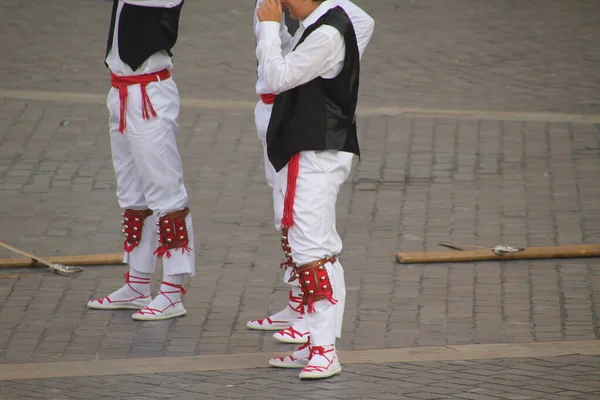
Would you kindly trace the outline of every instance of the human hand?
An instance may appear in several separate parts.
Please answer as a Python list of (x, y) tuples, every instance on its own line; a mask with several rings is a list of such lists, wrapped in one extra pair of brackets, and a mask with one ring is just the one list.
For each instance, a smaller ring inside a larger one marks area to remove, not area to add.
[(280, 22), (282, 18), (283, 11), (282, 7), (281, 0), (264, 0), (260, 5), (257, 14), (258, 18), (260, 22), (269, 21)]

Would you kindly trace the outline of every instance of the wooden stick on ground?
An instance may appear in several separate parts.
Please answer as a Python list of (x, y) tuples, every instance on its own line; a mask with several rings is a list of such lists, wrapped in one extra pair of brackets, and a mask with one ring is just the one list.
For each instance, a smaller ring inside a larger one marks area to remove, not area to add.
[(426, 263), (443, 263), (477, 261), (497, 261), (527, 259), (577, 258), (584, 257), (600, 257), (600, 244), (586, 244), (582, 245), (573, 245), (549, 247), (530, 247), (518, 252), (496, 255), (492, 249), (481, 250), (446, 251), (434, 252), (400, 252), (396, 253), (397, 262), (405, 264)]
[(10, 279), (14, 279), (19, 280), (21, 279), (21, 275), (0, 275), (0, 280), (6, 279), (6, 280)]
[[(110, 265), (119, 265), (123, 264), (124, 252), (118, 253), (97, 254), (89, 255), (60, 256), (44, 257), (43, 259), (52, 263), (74, 266)], [(11, 258), (9, 259), (0, 259), (0, 269), (42, 267), (47, 267), (44, 264), (28, 258)]]

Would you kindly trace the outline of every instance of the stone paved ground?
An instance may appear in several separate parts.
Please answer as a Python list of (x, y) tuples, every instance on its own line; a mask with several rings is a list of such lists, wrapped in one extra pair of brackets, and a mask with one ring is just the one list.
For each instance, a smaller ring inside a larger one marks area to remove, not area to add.
[[(524, 112), (522, 120), (465, 119), (451, 113), (444, 117), (370, 116), (359, 119), (363, 157), (341, 192), (338, 205), (339, 228), (346, 245), (342, 258), (346, 270), (349, 296), (341, 348), (351, 350), (458, 344), (600, 339), (600, 263), (595, 259), (416, 265), (395, 265), (393, 255), (398, 250), (438, 250), (437, 241), (488, 246), (499, 244), (543, 246), (600, 242), (600, 131), (595, 124), (530, 118), (529, 112), (600, 114), (600, 29), (596, 21), (600, 8), (594, 0), (508, 1), (380, 0), (363, 5), (377, 20), (377, 31), (364, 62), (362, 106), (378, 106)], [(182, 109), (180, 143), (195, 225), (199, 276), (190, 283), (186, 303), (190, 315), (177, 320), (149, 324), (133, 323), (128, 312), (93, 312), (83, 308), (89, 297), (105, 294), (122, 283), (123, 266), (90, 267), (76, 277), (60, 277), (41, 270), (8, 270), (0, 274), (22, 274), (22, 280), (0, 279), (0, 363), (49, 362), (137, 357), (288, 351), (265, 334), (245, 330), (245, 320), (279, 309), (286, 296), (277, 265), (280, 260), (278, 236), (274, 230), (251, 110), (220, 106), (209, 109), (193, 106)], [(0, 44), (0, 91), (21, 90), (21, 99), (0, 95), (0, 240), (41, 256), (116, 252), (120, 249), (120, 213), (114, 197), (114, 178), (110, 161), (105, 109), (101, 101), (81, 102), (73, 95), (62, 101), (44, 101), (39, 92), (105, 94), (108, 84), (101, 60), (110, 4), (101, 0), (3, 1), (0, 5), (3, 40)], [(222, 2), (188, 1), (181, 39), (176, 49), (176, 77), (184, 98), (254, 102), (252, 41), (247, 25), (252, 2), (235, 0), (224, 6)], [(543, 360), (556, 366), (557, 375), (569, 377), (570, 371), (597, 359)], [(348, 372), (337, 379), (350, 385), (363, 367), (386, 375), (399, 366), (348, 366)], [(231, 376), (237, 381), (294, 374), (261, 370)], [(430, 379), (447, 367), (443, 362), (411, 367), (431, 370)], [(72, 378), (54, 381), (86, 388), (89, 382)], [(164, 375), (149, 378), (161, 386), (178, 377)], [(334, 395), (361, 398), (352, 388)], [(595, 381), (598, 373), (587, 369), (584, 380)], [(274, 385), (266, 390), (272, 398), (282, 393)], [(213, 374), (195, 376), (198, 381), (215, 379)], [(520, 398), (517, 392), (495, 398)], [(480, 364), (474, 363), (468, 373), (480, 370)]]
[(89, 378), (85, 377), (12, 381), (5, 381), (0, 384), (0, 395), (12, 399), (50, 399), (54, 400), (81, 399), (107, 400), (118, 399), (138, 400), (147, 399), (209, 400), (226, 399), (243, 399), (254, 400), (291, 398), (330, 400), (386, 400), (494, 400), (498, 399), (541, 400), (596, 400), (600, 398), (600, 356), (571, 356), (567, 357), (508, 359), (493, 359), (482, 361), (425, 362), (394, 364), (368, 364), (347, 366), (342, 374), (327, 380), (308, 384), (297, 379), (297, 370), (264, 369), (217, 372), (114, 376)]
[[(369, 117), (362, 119), (363, 158), (339, 197), (339, 224), (346, 248), (342, 257), (347, 272), (349, 295), (342, 347), (357, 349), (450, 344), (599, 338), (600, 292), (600, 266), (595, 259), (418, 265), (396, 265), (393, 256), (396, 250), (438, 250), (437, 241), (493, 246), (501, 242), (517, 245), (551, 246), (556, 244), (595, 243), (600, 239), (598, 130), (592, 125)], [(105, 294), (122, 283), (123, 266), (91, 267), (79, 276), (67, 278), (40, 271), (27, 273), (22, 281), (0, 280), (1, 361), (51, 361), (119, 357), (269, 351), (282, 348), (267, 336), (246, 330), (244, 321), (282, 306), (286, 289), (280, 283), (278, 237), (271, 224), (268, 196), (249, 113), (185, 111), (180, 138), (197, 231), (196, 247), (199, 277), (191, 282), (186, 303), (191, 314), (186, 318), (152, 324), (132, 323), (129, 312), (97, 312), (83, 307), (89, 297)], [(102, 110), (94, 105), (63, 105), (6, 101), (0, 115), (15, 118), (4, 137), (1, 149), (14, 149), (2, 159), (6, 168), (0, 199), (4, 207), (0, 222), (8, 229), (3, 238), (19, 247), (45, 255), (114, 252), (120, 248), (119, 221)], [(26, 125), (32, 132), (26, 136), (15, 134)], [(63, 117), (72, 122), (66, 127), (57, 127)]]
[[(363, 62), (363, 83), (361, 94), (362, 104), (447, 109), (484, 109), (522, 111), (553, 111), (585, 113), (600, 113), (600, 55), (597, 50), (600, 34), (597, 21), (599, 3), (595, 0), (532, 0), (524, 2), (512, 0), (378, 0), (357, 2), (376, 19), (376, 31)], [(1, 61), (0, 88), (105, 93), (108, 84), (106, 72), (100, 59), (105, 47), (110, 5), (106, 0), (53, 0), (51, 8), (46, 0), (2, 0), (2, 34), (11, 40), (0, 41)], [(192, 98), (253, 99), (253, 39), (250, 25), (253, 0), (228, 0), (225, 6), (221, 1), (189, 1), (185, 4), (180, 40), (175, 49), (176, 75), (183, 96)]]

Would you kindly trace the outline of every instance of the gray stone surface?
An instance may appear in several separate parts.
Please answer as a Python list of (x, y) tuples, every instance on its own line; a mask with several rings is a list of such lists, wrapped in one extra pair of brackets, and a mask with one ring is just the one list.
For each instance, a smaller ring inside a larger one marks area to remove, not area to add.
[[(600, 114), (600, 55), (597, 44), (600, 40), (597, 18), (600, 6), (596, 0), (533, 0), (525, 2), (510, 0), (378, 0), (357, 2), (376, 19), (376, 31), (364, 59), (361, 100), (364, 105), (413, 107), (447, 109), (484, 109), (518, 111), (552, 111)], [(0, 8), (4, 39), (0, 44), (0, 52), (5, 55), (0, 62), (0, 88), (103, 93), (108, 89), (108, 77), (102, 61), (109, 20), (110, 2), (103, 0), (53, 0), (51, 7), (46, 0), (4, 0)], [(254, 100), (254, 40), (251, 27), (253, 0), (231, 0), (224, 4), (218, 1), (188, 1), (184, 7), (180, 40), (175, 49), (176, 75), (183, 97)]]
[[(366, 349), (455, 344), (600, 339), (600, 263), (593, 259), (414, 265), (394, 264), (396, 251), (442, 250), (438, 241), (492, 247), (500, 243), (518, 246), (545, 246), (600, 242), (600, 131), (593, 124), (370, 116), (359, 119), (363, 157), (340, 192), (337, 222), (346, 247), (341, 257), (347, 274), (348, 300), (341, 349)], [(120, 287), (125, 269), (119, 266), (87, 267), (81, 275), (62, 278), (42, 269), (0, 271), (0, 363), (11, 363), (258, 352), (290, 350), (263, 333), (247, 331), (245, 321), (280, 309), (287, 298), (278, 267), (281, 256), (251, 111), (182, 109), (179, 140), (195, 224), (198, 276), (188, 284), (187, 317), (156, 323), (133, 323), (130, 312), (100, 312), (85, 309), (86, 300)], [(380, 0), (363, 5), (377, 20), (377, 30), (364, 61), (361, 104), (375, 106), (536, 112), (600, 113), (599, 4), (593, 0), (509, 1)], [(107, 253), (121, 250), (120, 211), (116, 203), (104, 105), (92, 103), (41, 101), (33, 94), (25, 100), (0, 99), (0, 240), (41, 256)], [(102, 60), (110, 3), (97, 0), (4, 0), (0, 5), (0, 21), (5, 40), (0, 42), (0, 90), (104, 94), (109, 86)], [(307, 393), (305, 385), (293, 387), (308, 398), (322, 398), (325, 390), (334, 398), (473, 398), (598, 399), (597, 358), (522, 361), (551, 375), (523, 383), (515, 360), (463, 364), (467, 372), (436, 386), (444, 371), (461, 371), (461, 365), (440, 363), (385, 366), (347, 366), (347, 372)], [(175, 50), (175, 76), (184, 98), (254, 101), (253, 39), (249, 34), (252, 2), (186, 2), (181, 39)], [(209, 390), (204, 398), (253, 398), (248, 390), (265, 390), (264, 398), (281, 397), (288, 382), (296, 383), (294, 372), (258, 370), (235, 373), (54, 380), (0, 383), (0, 398), (59, 398), (97, 393), (97, 398), (119, 398), (138, 393), (148, 381), (166, 391), (163, 397), (188, 398), (200, 387)], [(219, 379), (247, 384), (224, 392)], [(556, 369), (569, 379), (561, 387), (550, 386), (546, 381), (562, 382)], [(169, 393), (190, 380), (191, 390)], [(584, 368), (575, 387), (570, 378)], [(358, 391), (374, 382), (375, 392)], [(101, 391), (113, 383), (115, 395)], [(20, 281), (5, 275), (22, 274)], [(13, 256), (2, 249), (0, 257)]]
[(298, 370), (264, 369), (217, 372), (117, 376), (88, 378), (84, 377), (11, 381), (0, 382), (0, 398), (13, 400), (22, 399), (46, 399), (59, 400), (84, 399), (89, 400), (128, 399), (143, 400), (154, 399), (201, 400), (243, 399), (254, 400), (292, 398), (303, 399), (388, 400), (495, 400), (499, 399), (524, 400), (595, 400), (600, 398), (600, 356), (570, 356), (535, 359), (495, 359), (472, 362), (429, 362), (375, 365), (371, 364), (346, 366), (343, 373), (323, 381), (312, 382), (300, 381), (297, 377)]
[[(363, 155), (347, 184), (343, 185), (338, 204), (338, 224), (346, 247), (341, 258), (347, 273), (348, 298), (344, 332), (340, 347), (355, 349), (473, 343), (599, 339), (600, 267), (595, 259), (525, 261), (449, 264), (399, 265), (394, 262), (395, 251), (441, 250), (440, 241), (492, 247), (497, 244), (544, 246), (599, 242), (600, 224), (598, 134), (594, 125), (369, 117), (362, 119)], [(267, 351), (281, 349), (268, 335), (246, 330), (244, 321), (281, 308), (287, 295), (277, 266), (281, 256), (277, 232), (273, 229), (268, 189), (264, 182), (259, 145), (252, 130), (251, 113), (187, 111), (182, 114), (180, 141), (195, 224), (198, 277), (190, 283), (186, 302), (190, 314), (182, 319), (148, 324), (131, 322), (129, 311), (106, 312), (87, 310), (84, 303), (92, 296), (104, 295), (122, 284), (123, 266), (88, 267), (83, 274), (71, 278), (52, 275), (42, 270), (28, 271), (20, 281), (0, 280), (1, 360), (6, 362)], [(36, 127), (23, 138), (5, 134), (2, 144), (14, 148), (12, 156), (3, 159), (7, 168), (0, 176), (0, 201), (4, 206), (0, 223), (9, 228), (5, 241), (40, 255), (106, 253), (120, 250), (119, 217), (102, 113), (94, 105), (66, 107), (48, 103), (23, 104), (8, 99), (0, 112), (4, 119), (15, 114), (13, 125), (56, 126), (48, 138)], [(44, 175), (46, 186), (40, 187), (34, 179)], [(62, 118), (72, 121), (68, 126), (57, 127)]]

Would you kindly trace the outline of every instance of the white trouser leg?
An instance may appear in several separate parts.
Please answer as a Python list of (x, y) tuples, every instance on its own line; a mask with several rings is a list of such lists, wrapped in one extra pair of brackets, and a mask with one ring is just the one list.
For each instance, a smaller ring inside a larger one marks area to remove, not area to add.
[[(281, 221), (283, 217), (284, 197), (281, 191), (277, 187), (273, 187), (274, 222), (275, 228), (279, 231), (281, 231)], [(284, 283), (292, 286), (291, 289), (293, 296), (299, 296), (300, 290), (297, 286), (297, 280), (294, 282), (288, 282), (294, 270), (292, 267), (286, 267), (283, 279)]]
[[(349, 153), (332, 151), (316, 152), (309, 151), (301, 153), (294, 205), (294, 225), (289, 229), (288, 236), (294, 261), (300, 265), (341, 253), (343, 245), (335, 227), (335, 207), (340, 186), (347, 179), (351, 168), (353, 155)], [(345, 285), (342, 265), (338, 261), (334, 265), (326, 264), (327, 271), (332, 284), (333, 296), (338, 302), (335, 306), (325, 299), (314, 303), (316, 312), (307, 313), (306, 317), (312, 344), (316, 346), (335, 344), (335, 336), (340, 336), (345, 302)], [(287, 167), (277, 174), (276, 189), (285, 193), (287, 177)]]
[(346, 292), (344, 278), (344, 272), (340, 263), (336, 261), (333, 265), (330, 262), (325, 265), (333, 290), (333, 297), (337, 302), (335, 305), (326, 300), (321, 300), (314, 303), (316, 311), (305, 314), (306, 324), (310, 333), (310, 340), (312, 345), (317, 346), (323, 346), (335, 344), (335, 338), (340, 338), (342, 327)]
[(156, 257), (153, 253), (158, 245), (158, 238), (156, 222), (159, 219), (154, 215), (150, 215), (145, 219), (142, 231), (141, 239), (138, 245), (129, 253), (125, 252), (124, 262), (130, 265), (134, 270), (149, 274), (154, 273), (156, 262)]
[(266, 104), (260, 100), (256, 103), (254, 115), (255, 115), (255, 123), (258, 137), (263, 145), (263, 156), (266, 180), (267, 184), (272, 188), (274, 187), (274, 181), (276, 173), (268, 157), (267, 150), (267, 144), (266, 140), (267, 132), (273, 106), (272, 104)]
[[(113, 88), (109, 93), (107, 100), (107, 107), (109, 111), (109, 122), (112, 160), (117, 184), (117, 197), (120, 207), (124, 209), (144, 210), (149, 208), (145, 198), (140, 176), (132, 155), (130, 143), (127, 136), (119, 132), (120, 106), (118, 91)], [(156, 232), (156, 215), (151, 215), (146, 218), (142, 231), (142, 237), (137, 247), (129, 253), (125, 252), (124, 263), (129, 264), (132, 269), (142, 272), (151, 274), (155, 271), (156, 258), (153, 253), (158, 244), (158, 236)]]
[(345, 306), (346, 290), (344, 274), (344, 270), (338, 259), (333, 265), (331, 269), (330, 278), (332, 282), (332, 287), (335, 287), (334, 297), (337, 301), (336, 308), (335, 336), (341, 339), (343, 320)]
[(283, 204), (285, 192), (275, 186), (275, 182), (278, 174), (272, 165), (268, 157), (267, 150), (267, 144), (266, 139), (268, 126), (273, 106), (259, 101), (255, 108), (255, 122), (258, 136), (263, 146), (263, 156), (265, 172), (266, 182), (273, 190), (274, 222), (276, 230), (281, 231), (281, 219), (283, 215)]
[[(158, 218), (172, 211), (180, 211), (188, 205), (188, 196), (184, 185), (181, 161), (176, 140), (178, 126), (177, 122), (179, 114), (179, 94), (175, 82), (171, 79), (159, 82), (154, 82), (147, 85), (147, 92), (158, 117), (147, 120), (142, 119), (142, 108), (141, 93), (139, 85), (128, 86), (127, 115), (127, 127), (122, 135), (118, 130), (120, 102), (117, 89), (111, 89), (107, 102), (110, 114), (111, 138), (117, 185), (117, 195), (122, 208), (150, 208)], [(181, 251), (172, 251), (172, 256), (165, 264), (165, 272), (170, 275), (183, 274), (195, 275), (194, 254), (181, 254)], [(188, 232), (192, 232), (191, 215), (186, 220)], [(191, 236), (190, 247), (194, 248)], [(154, 235), (156, 235), (156, 226), (154, 226)]]
[[(341, 239), (336, 229), (336, 222), (335, 207), (340, 187), (349, 175), (352, 164), (353, 154), (344, 152), (328, 151), (319, 152), (307, 151), (301, 153), (299, 163), (299, 171), (296, 183), (296, 192), (294, 202), (294, 225), (289, 229), (288, 236), (294, 261), (299, 265), (305, 264), (325, 257), (339, 254), (343, 247)], [(277, 174), (276, 188), (285, 194), (287, 179), (287, 165)]]
[(186, 274), (190, 276), (195, 276), (195, 256), (194, 237), (191, 212), (190, 214), (186, 216), (186, 223), (189, 243), (192, 250), (183, 252), (181, 249), (171, 249), (171, 257), (163, 257), (163, 269), (165, 275), (171, 275)]
[[(268, 157), (266, 137), (273, 106), (265, 103), (259, 100), (255, 107), (255, 123), (258, 137), (263, 145), (263, 156), (265, 172), (266, 182), (273, 190), (274, 224), (277, 231), (281, 231), (281, 221), (283, 214), (284, 193), (282, 193), (281, 188), (275, 188), (275, 182), (277, 174)], [(292, 270), (291, 268), (286, 268), (283, 279), (284, 283), (292, 285), (292, 295), (297, 296), (300, 291), (295, 283), (288, 283)]]

